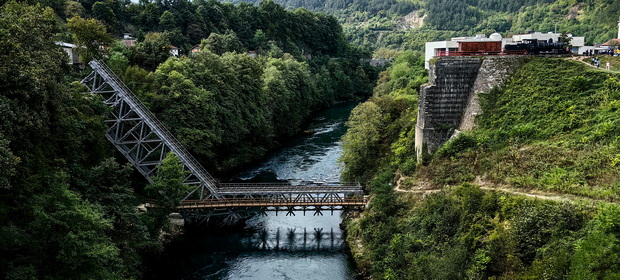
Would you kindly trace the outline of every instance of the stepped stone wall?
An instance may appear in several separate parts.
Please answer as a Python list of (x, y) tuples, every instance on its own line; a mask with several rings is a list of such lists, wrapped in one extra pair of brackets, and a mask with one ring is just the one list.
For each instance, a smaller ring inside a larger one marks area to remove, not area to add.
[(420, 93), (415, 144), (419, 162), (423, 153), (432, 153), (439, 149), (445, 142), (461, 131), (472, 130), (475, 126), (475, 117), (482, 113), (478, 100), (478, 93), (488, 92), (497, 86), (501, 86), (510, 76), (517, 67), (528, 59), (522, 56), (497, 56), (493, 57), (441, 57), (430, 65), (429, 83), (422, 86)]

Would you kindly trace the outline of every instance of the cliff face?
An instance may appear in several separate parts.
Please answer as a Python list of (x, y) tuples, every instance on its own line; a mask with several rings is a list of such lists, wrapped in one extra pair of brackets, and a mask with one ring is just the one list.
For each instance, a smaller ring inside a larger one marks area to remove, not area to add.
[(508, 79), (516, 67), (526, 61), (527, 57), (505, 56), (498, 56), (494, 57), (440, 57), (430, 66), (429, 84), (422, 86), (420, 93), (415, 143), (418, 159), (422, 158), (422, 153), (433, 153), (453, 136), (462, 131), (470, 130), (475, 127), (475, 117), (482, 113), (478, 100), (478, 93), (491, 91), (494, 87), (500, 86)]

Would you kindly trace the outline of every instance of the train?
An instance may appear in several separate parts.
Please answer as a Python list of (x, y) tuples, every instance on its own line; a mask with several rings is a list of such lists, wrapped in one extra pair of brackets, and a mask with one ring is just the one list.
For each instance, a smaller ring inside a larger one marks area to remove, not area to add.
[(522, 43), (512, 44), (506, 44), (504, 47), (504, 52), (508, 53), (513, 52), (521, 52), (525, 51), (527, 55), (528, 54), (538, 55), (539, 54), (567, 54), (571, 51), (561, 42), (554, 42), (550, 38), (549, 41), (533, 39), (525, 39)]
[(502, 41), (458, 41), (458, 50), (438, 51), (435, 56), (474, 56), (497, 55), (532, 55), (555, 54), (567, 54), (571, 52), (563, 43), (557, 42), (533, 39), (525, 39), (524, 41), (519, 43), (507, 44), (502, 47)]

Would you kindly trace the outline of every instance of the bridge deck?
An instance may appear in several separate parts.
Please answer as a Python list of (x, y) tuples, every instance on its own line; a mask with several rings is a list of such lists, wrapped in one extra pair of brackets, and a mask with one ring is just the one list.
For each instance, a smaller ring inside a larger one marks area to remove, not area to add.
[(236, 207), (302, 207), (306, 206), (317, 207), (332, 207), (336, 206), (349, 207), (364, 207), (368, 201), (367, 197), (325, 197), (314, 199), (306, 197), (276, 198), (274, 197), (260, 197), (256, 198), (229, 198), (215, 199), (193, 200), (188, 200), (182, 201), (181, 205), (177, 208), (182, 209), (196, 209), (213, 208)]

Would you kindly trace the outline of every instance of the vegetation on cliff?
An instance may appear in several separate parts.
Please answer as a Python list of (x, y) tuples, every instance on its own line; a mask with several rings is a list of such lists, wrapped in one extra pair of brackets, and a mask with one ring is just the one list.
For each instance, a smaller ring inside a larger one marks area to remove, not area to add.
[(52, 9), (15, 3), (7, 3), (0, 8), (0, 68), (0, 171), (0, 279), (87, 279), (136, 278), (140, 273), (140, 255), (156, 251), (159, 228), (151, 227), (150, 216), (136, 214), (137, 197), (129, 179), (131, 168), (118, 163), (113, 159), (110, 147), (102, 136), (104, 131), (103, 115), (106, 111), (100, 98), (84, 95), (73, 89), (64, 78), (69, 72), (63, 52), (48, 36), (58, 31)]
[(414, 171), (416, 163), (415, 152), (413, 148), (415, 140), (415, 122), (417, 115), (417, 100), (419, 87), (427, 81), (423, 58), (412, 52), (403, 52), (388, 70), (381, 73), (372, 98), (358, 106), (353, 110), (348, 123), (349, 129), (343, 138), (343, 154), (340, 160), (344, 163), (343, 180), (356, 181), (368, 181), (380, 170), (387, 166), (400, 167), (402, 172), (409, 173)]
[[(372, 126), (375, 121), (356, 121), (354, 114), (349, 123), (351, 128), (345, 138), (345, 175), (367, 181), (374, 198), (368, 211), (348, 225), (350, 242), (362, 246), (351, 246), (362, 269), (375, 278), (396, 279), (530, 279), (543, 276), (548, 279), (573, 279), (616, 278), (620, 270), (615, 262), (620, 254), (619, 229), (614, 226), (620, 222), (618, 157), (620, 150), (618, 123), (619, 75), (595, 69), (581, 63), (559, 58), (534, 58), (518, 68), (504, 86), (479, 96), (484, 113), (477, 117), (478, 127), (451, 140), (436, 153), (423, 160), (423, 164), (410, 166), (399, 160), (397, 149), (389, 149), (407, 143), (402, 150), (411, 152), (413, 143), (405, 141), (403, 136), (413, 134), (411, 126), (400, 124), (394, 132), (395, 122)], [(473, 183), (484, 182), (487, 188), (500, 187), (565, 195), (578, 199), (537, 200), (494, 191), (483, 191)], [(348, 144), (346, 139), (355, 139), (355, 143), (375, 143), (384, 149), (382, 153), (360, 153), (361, 146)], [(360, 128), (375, 127), (374, 135), (402, 135), (377, 141), (359, 134)], [(357, 162), (375, 163), (369, 170), (355, 168)], [(424, 194), (426, 189), (443, 189), (440, 193)], [(415, 160), (414, 155), (408, 153), (408, 160)], [(347, 155), (355, 155), (354, 161), (348, 160)], [(399, 192), (394, 191), (393, 184), (398, 184)], [(415, 110), (411, 106), (401, 111)], [(401, 190), (411, 188), (407, 194)]]
[(374, 196), (369, 209), (358, 219), (347, 222), (349, 244), (362, 243), (359, 247), (352, 246), (355, 258), (362, 272), (376, 279), (605, 279), (614, 279), (620, 275), (619, 257), (620, 229), (617, 225), (620, 218), (620, 205), (602, 203), (597, 206), (531, 199), (492, 191), (483, 191), (478, 187), (467, 183), (436, 193), (426, 195), (402, 193), (396, 194), (392, 186), (386, 183), (390, 178), (390, 172), (381, 176), (372, 184)]

